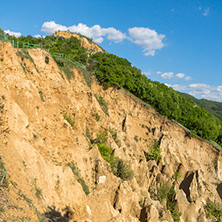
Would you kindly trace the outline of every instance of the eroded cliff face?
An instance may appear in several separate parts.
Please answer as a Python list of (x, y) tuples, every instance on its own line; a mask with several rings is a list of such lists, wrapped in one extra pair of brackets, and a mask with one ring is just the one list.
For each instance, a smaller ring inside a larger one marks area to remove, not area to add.
[[(192, 138), (185, 129), (161, 116), (151, 108), (148, 108), (131, 95), (116, 87), (104, 90), (98, 83), (94, 82), (90, 89), (86, 84), (81, 74), (77, 69), (73, 69), (75, 77), (68, 81), (48, 52), (40, 49), (28, 49), (30, 57), (21, 55), (20, 49), (13, 49), (9, 42), (0, 42), (0, 107), (0, 155), (6, 171), (7, 186), (1, 186), (0, 218), (9, 221), (38, 221), (44, 214), (46, 219), (58, 217), (63, 221), (75, 221), (108, 222), (121, 221), (131, 222), (142, 221), (173, 221), (170, 211), (166, 207), (166, 202), (160, 203), (157, 198), (158, 189), (165, 184), (174, 185), (175, 194), (174, 198), (177, 210), (182, 213), (179, 221), (213, 221), (207, 217), (205, 208), (207, 201), (220, 202), (222, 193), (221, 176), (221, 153), (211, 145), (198, 138)], [(114, 150), (114, 155), (127, 162), (135, 174), (131, 180), (124, 181), (113, 175), (109, 164), (102, 158), (97, 146), (89, 142), (105, 131), (108, 133), (108, 143)], [(149, 160), (145, 154), (149, 153), (155, 140), (160, 145), (162, 157), (160, 161)], [(104, 113), (103, 108), (96, 98), (101, 97), (108, 106), (108, 115)], [(74, 123), (72, 127), (64, 116), (69, 117)], [(45, 61), (45, 56), (49, 56), (49, 65)], [(114, 138), (111, 132), (115, 132)]]

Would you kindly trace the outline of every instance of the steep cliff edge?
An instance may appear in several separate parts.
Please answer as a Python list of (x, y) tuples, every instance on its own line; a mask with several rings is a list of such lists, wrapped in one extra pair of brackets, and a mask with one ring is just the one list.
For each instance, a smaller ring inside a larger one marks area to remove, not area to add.
[[(222, 190), (221, 153), (211, 145), (198, 138), (192, 138), (186, 130), (156, 113), (152, 108), (148, 108), (126, 92), (116, 87), (104, 90), (95, 80), (90, 88), (86, 85), (83, 77), (77, 69), (73, 68), (74, 76), (69, 82), (60, 70), (48, 52), (40, 49), (21, 50), (12, 48), (10, 42), (0, 42), (0, 145), (0, 152), (1, 160), (4, 164), (5, 174), (1, 173), (1, 186), (0, 219), (10, 221), (40, 221), (58, 218), (62, 221), (90, 221), (94, 222), (115, 221), (153, 221), (192, 221), (215, 221), (207, 212), (206, 207), (209, 201), (216, 203), (221, 202)], [(125, 181), (113, 174), (109, 163), (103, 159), (97, 146), (96, 139), (104, 132), (108, 133), (106, 145), (112, 147), (114, 156), (119, 158), (128, 164), (133, 172), (133, 177)], [(152, 160), (150, 154), (155, 147), (155, 143), (161, 150), (161, 159)], [(172, 202), (174, 214), (170, 213), (169, 206)], [(171, 190), (172, 195), (167, 200), (166, 195)], [(44, 59), (49, 56), (49, 63)], [(161, 190), (163, 194), (161, 200)]]

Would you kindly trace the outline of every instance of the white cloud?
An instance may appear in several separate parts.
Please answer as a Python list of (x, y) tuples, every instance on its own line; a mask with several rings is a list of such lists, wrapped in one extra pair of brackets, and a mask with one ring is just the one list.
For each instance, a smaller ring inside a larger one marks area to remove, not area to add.
[(142, 73), (145, 75), (151, 75), (151, 72), (149, 71), (147, 72)]
[(79, 33), (93, 39), (94, 41), (98, 43), (102, 43), (104, 39), (103, 37), (106, 37), (108, 40), (116, 42), (120, 42), (127, 38), (125, 34), (118, 30), (112, 27), (107, 28), (103, 28), (99, 25), (95, 25), (91, 27), (88, 27), (87, 25), (80, 23), (77, 25), (69, 26), (69, 27), (58, 24), (57, 24), (53, 21), (49, 21), (51, 22), (45, 22), (42, 26), (42, 27), (41, 31), (51, 34), (58, 30), (63, 31), (65, 31), (70, 30), (68, 31)]
[(160, 77), (164, 78), (165, 79), (170, 79), (174, 78), (183, 79), (186, 81), (190, 80), (192, 78), (189, 76), (187, 76), (183, 73), (178, 73), (174, 75), (174, 73), (172, 72), (168, 72), (162, 73), (162, 75), (160, 71), (155, 72), (158, 74), (161, 74)]
[(155, 30), (152, 30), (148, 28), (141, 27), (137, 27), (129, 28), (128, 31), (128, 36), (124, 33), (123, 33), (119, 30), (118, 30), (113, 27), (103, 28), (99, 25), (95, 25), (91, 27), (88, 27), (87, 25), (80, 23), (77, 25), (68, 26), (64, 26), (59, 24), (57, 24), (53, 21), (48, 21), (50, 22), (44, 22), (42, 26), (41, 31), (45, 32), (46, 33), (51, 34), (58, 30), (63, 31), (65, 31), (70, 30), (68, 31), (79, 33), (93, 39), (93, 41), (97, 42), (98, 43), (102, 43), (104, 39), (105, 38), (116, 43), (121, 42), (125, 39), (127, 39), (142, 47), (143, 49), (144, 55), (148, 56), (149, 55), (154, 56), (156, 51), (157, 50), (162, 49), (164, 46), (163, 40), (166, 36), (162, 34), (158, 34)]
[(172, 72), (166, 72), (162, 74), (161, 73), (161, 77), (165, 79), (172, 79), (174, 75), (174, 73)]
[(165, 37), (166, 36), (162, 34), (158, 34), (155, 30), (148, 29), (150, 28), (139, 27), (136, 27), (128, 29), (130, 39), (136, 44), (142, 47), (145, 55), (147, 56), (149, 55), (153, 56), (155, 55), (155, 51), (164, 47), (164, 43), (162, 42)]
[(15, 32), (8, 30), (4, 30), (4, 32), (12, 36), (19, 37), (22, 35), (20, 32)]
[(185, 77), (185, 74), (183, 73), (179, 73), (175, 75), (176, 77), (181, 79)]
[(187, 81), (191, 80), (192, 78), (190, 76), (186, 76), (184, 79)]
[(180, 85), (174, 84), (176, 85), (166, 84), (169, 87), (171, 87), (178, 91), (183, 91), (188, 93), (191, 95), (195, 96), (199, 98), (203, 98), (211, 100), (221, 101), (222, 103), (222, 86), (213, 86), (205, 84), (198, 83), (194, 84), (190, 84), (186, 86)]
[(38, 34), (33, 36), (36, 38), (45, 38), (45, 36)]
[(209, 12), (209, 7), (205, 9), (202, 15), (204, 16), (208, 16)]

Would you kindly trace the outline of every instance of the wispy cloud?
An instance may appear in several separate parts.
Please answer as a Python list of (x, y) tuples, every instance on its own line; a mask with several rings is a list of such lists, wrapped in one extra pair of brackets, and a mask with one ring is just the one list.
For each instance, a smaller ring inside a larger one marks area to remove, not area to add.
[(118, 30), (113, 27), (103, 28), (99, 25), (95, 25), (89, 28), (87, 25), (80, 23), (78, 25), (66, 26), (57, 24), (53, 21), (48, 22), (44, 22), (42, 26), (41, 31), (42, 31), (48, 34), (51, 34), (58, 30), (63, 31), (69, 30), (73, 32), (79, 33), (93, 39), (97, 43), (102, 43), (105, 38), (113, 42), (117, 43), (121, 42), (126, 39), (138, 45), (143, 48), (144, 55), (148, 56), (149, 55), (154, 56), (156, 51), (162, 49), (164, 46), (163, 40), (165, 37), (165, 35), (159, 34), (154, 30), (148, 28), (142, 27), (134, 27), (128, 29), (128, 35)]
[(4, 32), (12, 36), (19, 37), (22, 35), (20, 32), (15, 32), (8, 30), (4, 30)]
[(205, 10), (204, 8), (204, 12), (201, 14), (204, 16), (208, 16), (209, 12), (209, 8), (208, 6)]
[(200, 98), (204, 98), (206, 99), (220, 101), (222, 102), (222, 85), (220, 86), (213, 86), (205, 84), (199, 83), (194, 83), (196, 84), (191, 84), (184, 86), (185, 85), (180, 85), (174, 84), (176, 85), (166, 84), (169, 87), (171, 87), (178, 91), (183, 91), (189, 93), (189, 94)]

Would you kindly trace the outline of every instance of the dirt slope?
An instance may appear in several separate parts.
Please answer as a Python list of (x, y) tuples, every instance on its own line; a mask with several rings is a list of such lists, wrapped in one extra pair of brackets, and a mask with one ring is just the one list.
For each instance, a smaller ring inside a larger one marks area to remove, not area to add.
[[(141, 221), (173, 221), (170, 213), (166, 208), (166, 202), (160, 203), (157, 199), (158, 188), (167, 183), (174, 186), (176, 193), (175, 197), (177, 210), (182, 213), (179, 221), (211, 221), (215, 220), (206, 215), (206, 204), (209, 199), (213, 202), (221, 202), (221, 163), (221, 153), (209, 144), (197, 138), (192, 138), (185, 129), (162, 117), (152, 109), (146, 107), (129, 94), (118, 88), (111, 88), (104, 90), (95, 81), (90, 89), (86, 84), (80, 72), (74, 68), (75, 77), (69, 81), (65, 77), (47, 51), (36, 49), (28, 49), (30, 57), (23, 56), (7, 42), (0, 42), (0, 152), (1, 160), (4, 164), (7, 175), (3, 182), (7, 179), (8, 186), (1, 184), (0, 191), (1, 200), (0, 205), (0, 220), (15, 221), (39, 221), (57, 217), (62, 221), (89, 221), (93, 222), (120, 221), (132, 222)], [(108, 132), (108, 143), (114, 150), (114, 155), (127, 162), (135, 174), (133, 179), (124, 182), (112, 173), (109, 165), (100, 155), (97, 145), (91, 146), (90, 141), (96, 138), (98, 133)], [(161, 161), (150, 160), (146, 158), (155, 140), (159, 142), (162, 153)], [(108, 108), (108, 115), (106, 115), (96, 97), (103, 99)], [(75, 124), (71, 126), (64, 116), (69, 117)], [(50, 58), (48, 64), (44, 63), (46, 55)], [(175, 171), (181, 176), (175, 179)], [(87, 196), (87, 186), (90, 192)], [(114, 138), (112, 132), (116, 133)]]
[(81, 41), (81, 46), (87, 49), (90, 54), (93, 53), (100, 52), (104, 52), (104, 50), (98, 45), (93, 42), (87, 38), (81, 35), (79, 35), (76, 33), (72, 33), (64, 31), (56, 31), (54, 34), (54, 36), (60, 36), (66, 38), (75, 37)]

